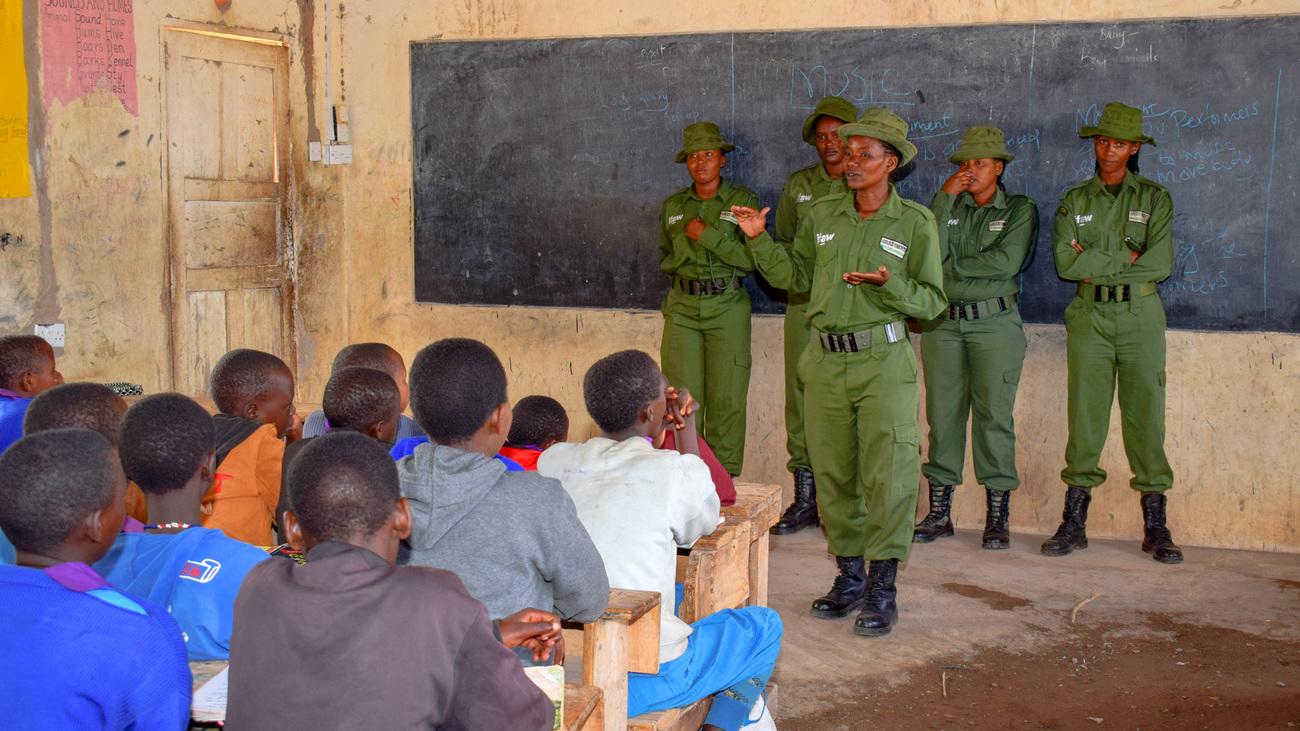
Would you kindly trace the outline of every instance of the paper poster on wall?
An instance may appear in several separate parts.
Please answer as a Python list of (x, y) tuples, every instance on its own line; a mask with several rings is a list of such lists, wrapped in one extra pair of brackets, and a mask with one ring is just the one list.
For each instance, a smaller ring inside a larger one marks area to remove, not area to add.
[(22, 0), (0, 0), (0, 197), (24, 197), (30, 195), (30, 181), (27, 136), (27, 87), (22, 34)]
[(91, 93), (102, 86), (116, 96), (130, 113), (137, 114), (136, 49), (134, 39), (133, 0), (39, 0), (41, 9), (41, 30), (45, 106), (50, 107), (56, 98), (66, 104)]

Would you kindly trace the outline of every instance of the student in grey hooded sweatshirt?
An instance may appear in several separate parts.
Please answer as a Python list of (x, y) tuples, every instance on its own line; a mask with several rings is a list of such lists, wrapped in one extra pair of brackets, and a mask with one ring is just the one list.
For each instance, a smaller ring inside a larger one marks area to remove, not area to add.
[[(500, 619), (528, 607), (550, 610), (565, 620), (588, 622), (598, 619), (607, 607), (609, 587), (603, 561), (578, 517), (574, 504), (559, 482), (532, 472), (509, 472), (496, 457), (512, 425), (505, 372), (498, 358), (488, 346), (468, 338), (443, 339), (423, 349), (413, 360), (410, 372), (410, 401), (416, 420), (432, 440), (398, 462), (402, 496), (410, 501), (413, 528), (398, 562), (445, 569), (456, 573), (472, 595), (487, 606), (490, 619)], [(531, 664), (531, 653), (516, 651), (526, 664)]]

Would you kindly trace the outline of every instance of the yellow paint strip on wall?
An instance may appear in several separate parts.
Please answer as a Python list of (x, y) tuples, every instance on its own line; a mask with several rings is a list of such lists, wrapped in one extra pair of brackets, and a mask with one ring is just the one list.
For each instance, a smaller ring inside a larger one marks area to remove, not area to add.
[(25, 197), (30, 195), (30, 180), (27, 138), (27, 87), (22, 29), (22, 0), (0, 0), (0, 197)]

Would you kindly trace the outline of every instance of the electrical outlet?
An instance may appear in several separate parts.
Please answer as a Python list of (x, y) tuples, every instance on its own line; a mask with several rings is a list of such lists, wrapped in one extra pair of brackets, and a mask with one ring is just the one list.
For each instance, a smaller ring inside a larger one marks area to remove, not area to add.
[(318, 141), (311, 141), (309, 144), (309, 162), (317, 162), (321, 161), (323, 156), (322, 151), (322, 143)]
[(65, 346), (65, 326), (63, 323), (47, 324), (35, 324), (35, 335), (41, 337), (47, 341), (52, 347), (61, 348)]
[(352, 145), (327, 145), (325, 148), (325, 164), (330, 165), (348, 164), (352, 162)]

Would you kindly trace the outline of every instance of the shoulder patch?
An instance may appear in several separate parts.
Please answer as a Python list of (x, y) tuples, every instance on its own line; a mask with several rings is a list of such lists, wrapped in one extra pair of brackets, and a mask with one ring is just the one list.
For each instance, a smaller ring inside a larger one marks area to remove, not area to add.
[(1066, 208), (1062, 204), (1058, 209), (1056, 213), (1057, 216), (1067, 216), (1068, 212)]

